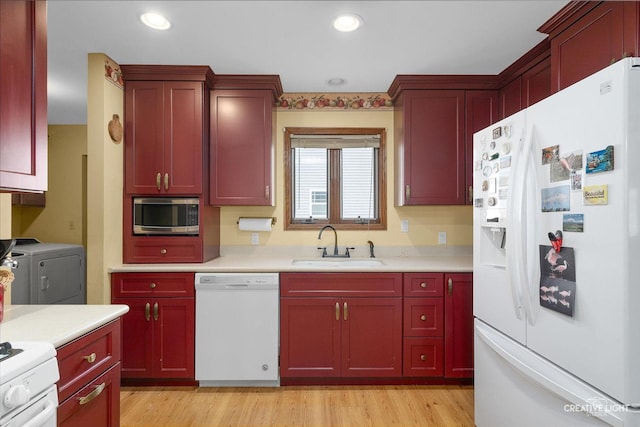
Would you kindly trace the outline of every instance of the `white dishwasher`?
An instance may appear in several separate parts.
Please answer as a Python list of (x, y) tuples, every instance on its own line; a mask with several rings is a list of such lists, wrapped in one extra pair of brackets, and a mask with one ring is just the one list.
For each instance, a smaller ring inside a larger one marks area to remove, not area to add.
[(196, 327), (195, 376), (201, 386), (207, 387), (228, 386), (279, 386), (279, 273), (196, 273), (195, 278), (196, 302)]

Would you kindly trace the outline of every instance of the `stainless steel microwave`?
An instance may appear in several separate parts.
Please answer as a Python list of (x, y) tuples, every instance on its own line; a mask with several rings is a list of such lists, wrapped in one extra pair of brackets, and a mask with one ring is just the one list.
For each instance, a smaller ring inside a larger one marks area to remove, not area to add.
[(133, 234), (138, 235), (199, 235), (199, 200), (194, 198), (140, 197), (133, 199)]

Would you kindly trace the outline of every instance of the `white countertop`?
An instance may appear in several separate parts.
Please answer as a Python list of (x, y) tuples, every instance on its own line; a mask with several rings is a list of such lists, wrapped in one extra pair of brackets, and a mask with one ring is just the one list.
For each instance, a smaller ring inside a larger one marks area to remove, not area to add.
[(294, 264), (293, 260), (312, 260), (316, 262), (324, 260), (316, 253), (316, 248), (297, 251), (285, 250), (243, 247), (243, 249), (224, 251), (222, 256), (204, 263), (146, 264), (126, 264), (114, 265), (109, 268), (109, 272), (446, 272), (473, 272), (473, 257), (468, 249), (440, 250), (425, 250), (411, 252), (407, 251), (408, 256), (398, 256), (389, 251), (379, 250), (380, 254), (373, 258), (367, 257), (368, 249), (359, 247), (351, 260), (378, 260), (382, 264), (373, 266), (351, 266), (347, 264), (338, 266), (330, 258), (323, 259), (329, 262), (327, 266)]
[(125, 314), (130, 308), (126, 305), (13, 305), (6, 307), (3, 320), (0, 324), (0, 342), (11, 341), (45, 341), (59, 347)]

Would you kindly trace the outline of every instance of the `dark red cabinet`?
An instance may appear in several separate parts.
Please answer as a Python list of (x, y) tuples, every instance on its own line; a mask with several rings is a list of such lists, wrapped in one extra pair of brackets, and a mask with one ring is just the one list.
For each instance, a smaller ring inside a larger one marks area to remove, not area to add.
[(402, 373), (402, 325), (401, 274), (393, 273), (370, 274), (364, 273), (281, 273), (281, 281), (280, 374), (282, 378), (315, 377), (400, 377)]
[(465, 204), (467, 199), (465, 171), (465, 90), (405, 90), (395, 99), (395, 178), (396, 190), (395, 204), (399, 206), (408, 205), (456, 205)]
[(48, 170), (47, 155), (47, 9), (45, 1), (0, 1), (0, 39), (2, 43), (0, 60), (0, 190), (15, 192), (23, 191), (36, 192), (46, 191)]
[(444, 297), (444, 311), (445, 315), (444, 324), (444, 375), (448, 378), (473, 378), (473, 338), (474, 334), (473, 321), (473, 285), (471, 273), (458, 273), (456, 274), (445, 274), (444, 279), (446, 289)]
[(112, 278), (112, 304), (127, 304), (131, 309), (122, 318), (123, 326), (122, 379), (182, 379), (193, 380), (195, 375), (195, 320), (194, 273), (113, 273)]
[(212, 90), (211, 95), (211, 152), (210, 203), (216, 205), (263, 205), (270, 206), (274, 204), (274, 158), (275, 136), (275, 98), (272, 90)]
[(146, 195), (200, 195), (203, 191), (203, 164), (205, 136), (204, 118), (204, 84), (200, 82), (172, 81), (127, 81), (125, 93), (125, 190), (127, 194)]

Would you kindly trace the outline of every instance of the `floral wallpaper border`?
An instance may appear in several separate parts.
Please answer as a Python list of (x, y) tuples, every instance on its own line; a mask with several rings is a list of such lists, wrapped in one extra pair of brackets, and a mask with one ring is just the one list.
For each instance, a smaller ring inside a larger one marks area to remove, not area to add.
[(124, 90), (124, 82), (122, 77), (122, 73), (119, 65), (109, 57), (105, 55), (105, 79), (109, 81), (118, 87)]
[(346, 110), (393, 110), (393, 105), (389, 96), (385, 93), (286, 93), (281, 96), (276, 105), (279, 110), (323, 111), (327, 110), (331, 111)]

